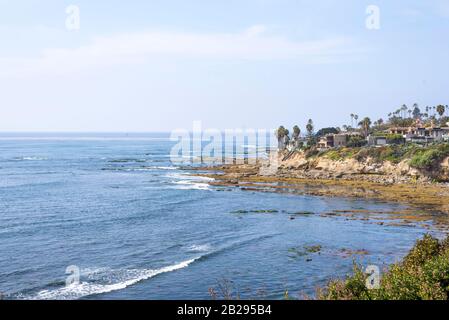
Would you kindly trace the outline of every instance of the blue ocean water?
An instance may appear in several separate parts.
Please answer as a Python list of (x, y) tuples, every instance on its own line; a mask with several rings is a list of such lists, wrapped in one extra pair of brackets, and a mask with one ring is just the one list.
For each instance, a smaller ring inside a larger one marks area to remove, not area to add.
[[(1, 134), (0, 139), (0, 290), (8, 299), (210, 299), (209, 289), (224, 281), (232, 281), (233, 290), (243, 298), (282, 298), (286, 289), (292, 295), (304, 293), (313, 294), (315, 287), (334, 277), (343, 276), (352, 270), (353, 258), (340, 255), (343, 249), (366, 250), (368, 254), (359, 258), (361, 263), (383, 266), (401, 258), (425, 230), (418, 227), (387, 226), (360, 220), (324, 217), (320, 214), (340, 210), (363, 209), (376, 211), (401, 209), (401, 205), (374, 201), (294, 195), (271, 192), (254, 192), (231, 188), (210, 187), (204, 179), (194, 177), (170, 163), (169, 154), (174, 142), (170, 141), (167, 134)], [(80, 282), (66, 286), (67, 270), (72, 265), (80, 271)], [(298, 254), (304, 247), (321, 245), (321, 254)], [(272, 213), (234, 213), (239, 210), (278, 210)], [(306, 211), (314, 213), (290, 219), (291, 212)]]

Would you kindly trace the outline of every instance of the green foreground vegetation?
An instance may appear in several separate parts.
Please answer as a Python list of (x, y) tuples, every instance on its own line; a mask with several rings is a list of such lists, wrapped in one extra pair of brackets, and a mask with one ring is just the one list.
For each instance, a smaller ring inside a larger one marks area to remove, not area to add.
[(422, 240), (418, 240), (416, 244), (405, 257), (402, 262), (392, 265), (383, 275), (380, 280), (380, 285), (378, 289), (368, 289), (366, 284), (367, 276), (359, 265), (354, 265), (354, 274), (344, 280), (332, 280), (326, 288), (317, 290), (317, 299), (322, 300), (447, 300), (449, 297), (449, 237), (441, 241), (427, 234)]

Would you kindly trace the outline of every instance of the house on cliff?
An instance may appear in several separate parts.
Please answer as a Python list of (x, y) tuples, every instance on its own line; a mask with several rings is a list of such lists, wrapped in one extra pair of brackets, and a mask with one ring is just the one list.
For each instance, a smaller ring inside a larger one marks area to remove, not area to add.
[(322, 137), (318, 140), (317, 147), (318, 149), (323, 150), (333, 148), (346, 147), (351, 137), (356, 136), (361, 136), (361, 134), (357, 132), (340, 132), (342, 133), (332, 134), (328, 134)]
[(419, 125), (411, 127), (394, 127), (389, 129), (389, 134), (402, 135), (407, 142), (424, 143), (439, 142), (444, 140), (444, 137), (449, 134), (449, 127), (437, 127), (433, 126), (429, 127), (426, 127)]

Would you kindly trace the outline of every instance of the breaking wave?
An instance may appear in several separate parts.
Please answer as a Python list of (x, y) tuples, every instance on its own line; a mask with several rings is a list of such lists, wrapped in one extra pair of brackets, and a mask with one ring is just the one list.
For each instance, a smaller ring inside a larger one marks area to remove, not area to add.
[(26, 156), (24, 157), (16, 157), (11, 160), (16, 161), (41, 161), (48, 160), (48, 159), (44, 157), (30, 156)]
[(200, 257), (157, 269), (136, 269), (112, 270), (107, 268), (95, 269), (86, 269), (81, 271), (81, 275), (87, 275), (88, 281), (77, 283), (51, 290), (42, 290), (31, 296), (18, 296), (19, 299), (34, 300), (73, 300), (82, 298), (88, 296), (106, 293), (124, 289), (137, 283), (151, 278), (163, 273), (167, 273), (188, 267), (191, 264)]

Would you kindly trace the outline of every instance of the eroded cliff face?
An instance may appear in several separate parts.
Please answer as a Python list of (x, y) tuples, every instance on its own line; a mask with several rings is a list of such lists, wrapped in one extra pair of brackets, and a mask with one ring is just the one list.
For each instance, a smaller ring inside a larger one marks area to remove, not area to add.
[(430, 170), (421, 170), (414, 168), (409, 165), (409, 160), (404, 160), (398, 164), (387, 161), (379, 162), (371, 158), (360, 161), (353, 158), (338, 160), (329, 159), (325, 156), (306, 158), (303, 152), (297, 152), (287, 159), (289, 160), (283, 160), (285, 154), (281, 152), (271, 155), (270, 162), (262, 166), (261, 174), (266, 175), (274, 175), (284, 177), (311, 178), (322, 179), (338, 178), (352, 180), (363, 180), (386, 183), (407, 182), (415, 181), (428, 182), (436, 180), (441, 181), (449, 181), (449, 157), (445, 159)]
[(449, 181), (449, 157), (446, 157), (440, 164), (440, 166), (436, 171), (440, 180), (445, 181)]

